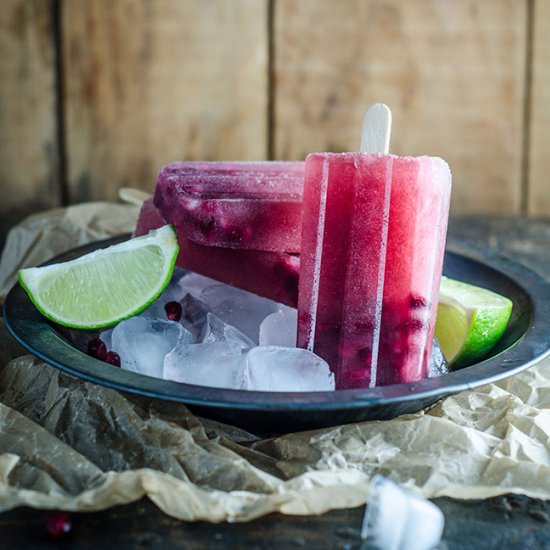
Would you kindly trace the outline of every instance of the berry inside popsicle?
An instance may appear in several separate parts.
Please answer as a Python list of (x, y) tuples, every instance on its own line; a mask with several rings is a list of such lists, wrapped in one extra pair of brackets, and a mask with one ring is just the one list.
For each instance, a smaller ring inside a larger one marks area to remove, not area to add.
[[(207, 246), (188, 239), (186, 233), (180, 226), (176, 226), (180, 250), (177, 262), (179, 266), (270, 299), (293, 307), (297, 306), (298, 290), (299, 255), (280, 252), (275, 252)], [(154, 204), (152, 198), (143, 203), (134, 235), (139, 236), (168, 223)]]
[(175, 162), (163, 167), (157, 178), (154, 200), (155, 204), (167, 221), (181, 229), (187, 238), (201, 245), (239, 249), (297, 253), (300, 249), (301, 223), (301, 210), (304, 170), (304, 162)]
[(427, 376), (445, 241), (451, 183), (451, 177), (447, 164), (439, 158), (425, 157), (418, 158), (359, 153), (316, 153), (307, 157), (306, 164), (298, 315), (298, 345), (314, 352), (327, 360), (336, 375), (337, 389), (365, 387), (415, 381)]
[[(387, 154), (391, 114), (384, 105), (376, 105), (366, 113), (386, 115), (386, 134), (374, 124), (365, 125), (362, 153), (314, 153), (306, 159), (304, 181), (302, 163), (172, 163), (159, 172), (154, 202), (144, 203), (137, 230), (141, 232), (166, 222), (176, 225), (181, 250), (178, 265), (227, 283), (298, 308), (298, 344), (327, 360), (336, 376), (337, 389), (362, 388), (420, 380), (427, 375), (444, 251), (452, 177), (445, 161), (434, 157), (401, 157)], [(368, 150), (369, 139), (378, 146)]]

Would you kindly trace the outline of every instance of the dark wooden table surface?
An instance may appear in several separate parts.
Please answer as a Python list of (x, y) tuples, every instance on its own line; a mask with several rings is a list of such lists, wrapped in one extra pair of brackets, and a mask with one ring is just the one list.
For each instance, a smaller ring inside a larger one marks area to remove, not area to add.
[[(105, 512), (73, 515), (73, 530), (66, 539), (50, 540), (46, 532), (43, 512), (25, 509), (13, 511), (0, 516), (0, 548), (8, 550), (69, 548), (76, 550), (144, 550), (148, 549), (161, 550), (247, 548), (247, 549), (294, 548), (335, 549), (349, 550), (362, 548), (359, 536), (359, 529), (364, 508), (331, 512), (319, 517), (292, 517), (274, 515), (244, 524), (228, 524), (186, 523), (164, 516), (149, 502), (144, 500), (135, 504), (118, 507)], [(442, 549), (477, 549), (490, 550), (550, 548), (550, 507), (539, 501), (516, 496), (509, 496), (484, 501), (453, 501), (449, 499), (435, 499), (445, 514), (446, 524)]]
[[(364, 507), (348, 510), (334, 511), (319, 517), (290, 517), (274, 515), (245, 524), (223, 524), (187, 523), (175, 520), (159, 512), (149, 501), (144, 501), (92, 514), (76, 514), (72, 516), (73, 527), (69, 536), (61, 540), (49, 540), (45, 527), (44, 512), (27, 509), (14, 510), (0, 515), (0, 550), (68, 548), (79, 550), (106, 548), (130, 549), (269, 548), (333, 548), (350, 549), (361, 548), (359, 532)], [(550, 548), (550, 503), (520, 496), (508, 495), (484, 501), (455, 501), (447, 498), (434, 500), (444, 511), (446, 524), (441, 548), (452, 550), (479, 548), (486, 550)], [(523, 263), (550, 278), (550, 221), (501, 218), (462, 218), (451, 221), (450, 236), (484, 244)]]

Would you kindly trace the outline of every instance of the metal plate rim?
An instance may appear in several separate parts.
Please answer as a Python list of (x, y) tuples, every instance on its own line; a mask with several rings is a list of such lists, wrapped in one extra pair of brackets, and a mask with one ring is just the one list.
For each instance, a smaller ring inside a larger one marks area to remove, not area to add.
[[(550, 339), (545, 343), (544, 336), (550, 324), (550, 283), (525, 266), (470, 243), (453, 241), (446, 252), (485, 264), (512, 280), (532, 298), (533, 310), (528, 329), (523, 336), (508, 349), (475, 365), (435, 378), (430, 378), (414, 383), (378, 387), (371, 390), (357, 389), (328, 392), (312, 392), (294, 393), (233, 390), (191, 385), (149, 377), (110, 366), (79, 351), (62, 338), (55, 330), (34, 308), (18, 283), (11, 289), (3, 305), (4, 321), (10, 333), (24, 347), (34, 355), (51, 365), (74, 376), (118, 390), (143, 396), (181, 403), (186, 405), (247, 411), (292, 412), (334, 411), (387, 406), (418, 400), (437, 399), (504, 379), (530, 367), (550, 355)], [(52, 263), (82, 254), (93, 249), (114, 244), (129, 237), (124, 235), (75, 248), (45, 263)]]

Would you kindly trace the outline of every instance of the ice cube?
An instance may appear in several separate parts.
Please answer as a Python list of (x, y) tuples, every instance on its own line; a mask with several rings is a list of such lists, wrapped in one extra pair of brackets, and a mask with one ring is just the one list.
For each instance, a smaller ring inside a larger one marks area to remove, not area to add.
[(200, 339), (200, 343), (211, 343), (222, 342), (235, 343), (244, 349), (254, 347), (255, 343), (238, 329), (226, 323), (211, 313), (207, 313), (206, 319)]
[(155, 320), (142, 317), (133, 317), (118, 324), (114, 329), (111, 336), (111, 350), (119, 354), (122, 368), (150, 376), (163, 377), (163, 364), (165, 355), (173, 349), (177, 344), (190, 343), (194, 341), (193, 335), (178, 323), (171, 321)]
[(365, 510), (361, 533), (365, 547), (375, 550), (397, 549), (402, 550), (429, 550), (438, 548), (444, 529), (445, 519), (441, 509), (421, 495), (403, 487), (380, 475), (375, 475), (369, 483), (369, 501)]
[(196, 298), (200, 298), (202, 292), (205, 288), (220, 284), (216, 280), (191, 272), (186, 272), (185, 275), (178, 280), (178, 284), (182, 290), (183, 295), (190, 294)]
[(114, 329), (108, 329), (104, 331), (102, 331), (99, 335), (99, 337), (103, 342), (106, 346), (108, 351), (110, 351), (112, 346), (112, 334)]
[(183, 268), (176, 266), (174, 269), (173, 274), (171, 280), (171, 282), (178, 284), (179, 284), (182, 279), (190, 274), (191, 272)]
[(296, 309), (281, 305), (279, 310), (268, 315), (261, 323), (259, 329), (259, 346), (269, 346), (296, 347), (297, 321), (297, 311)]
[(254, 348), (247, 353), (244, 374), (244, 388), (249, 390), (270, 391), (300, 392), (317, 391), (330, 391), (335, 389), (335, 381), (327, 363), (323, 359), (305, 349), (270, 346)]
[(197, 343), (211, 343), (228, 341), (237, 343), (242, 348), (249, 348), (255, 345), (253, 341), (236, 328), (226, 323), (210, 312), (210, 308), (203, 302), (188, 293), (182, 301), (182, 317), (180, 321), (184, 326), (194, 334)]
[(182, 315), (180, 322), (183, 326), (193, 333), (197, 342), (201, 342), (201, 334), (203, 333), (206, 322), (206, 315), (210, 312), (210, 308), (203, 302), (189, 293), (181, 300), (182, 310)]
[(259, 340), (259, 325), (268, 315), (280, 309), (280, 304), (246, 291), (223, 284), (216, 284), (204, 288), (200, 297), (211, 309), (214, 314), (227, 323), (237, 328), (257, 344)]
[(238, 344), (229, 342), (215, 342), (217, 343), (185, 344), (176, 346), (164, 359), (164, 378), (175, 381), (198, 385), (225, 388), (240, 389), (243, 384), (243, 378), (244, 362), (242, 349)]
[(434, 338), (433, 341), (430, 362), (428, 372), (428, 377), (430, 378), (440, 376), (449, 372), (448, 364), (439, 344), (437, 338)]

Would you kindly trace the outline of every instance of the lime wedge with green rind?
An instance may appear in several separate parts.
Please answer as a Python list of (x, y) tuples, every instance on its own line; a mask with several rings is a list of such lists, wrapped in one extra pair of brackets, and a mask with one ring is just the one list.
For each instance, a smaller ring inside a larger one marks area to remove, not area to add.
[(511, 300), (490, 290), (442, 276), (435, 331), (435, 335), (450, 366), (457, 368), (469, 365), (484, 359), (502, 336), (508, 324), (511, 314), (513, 305)]
[(110, 326), (143, 310), (159, 296), (171, 279), (179, 249), (175, 231), (172, 226), (167, 225), (148, 234), (107, 248), (98, 250), (71, 261), (47, 266), (20, 270), (18, 276), (21, 284), (38, 310), (46, 317), (58, 324), (77, 329), (96, 329)]

